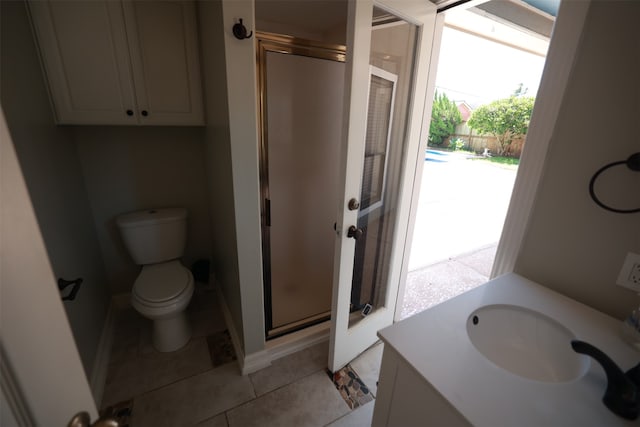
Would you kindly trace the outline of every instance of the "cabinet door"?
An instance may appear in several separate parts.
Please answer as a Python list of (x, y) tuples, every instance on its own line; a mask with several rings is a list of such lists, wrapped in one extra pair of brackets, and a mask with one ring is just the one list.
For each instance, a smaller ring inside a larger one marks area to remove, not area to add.
[(195, 125), (204, 124), (198, 53), (197, 27), (194, 3), (185, 1), (134, 1), (124, 3), (125, 18), (128, 35), (136, 94), (141, 124), (156, 125)]
[(31, 1), (29, 5), (44, 67), (48, 80), (57, 123), (62, 124), (137, 124), (135, 102), (127, 42), (121, 3), (110, 1), (94, 1), (86, 2), (57, 0), (53, 1)]

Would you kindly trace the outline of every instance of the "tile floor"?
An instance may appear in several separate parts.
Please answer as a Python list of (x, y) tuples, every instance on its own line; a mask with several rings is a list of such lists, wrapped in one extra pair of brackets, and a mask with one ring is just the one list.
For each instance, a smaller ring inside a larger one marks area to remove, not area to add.
[[(326, 371), (328, 343), (322, 343), (274, 361), (270, 367), (246, 376), (240, 375), (237, 363), (229, 352), (229, 337), (212, 288), (198, 287), (188, 312), (193, 328), (193, 338), (183, 349), (170, 353), (157, 353), (151, 345), (150, 323), (130, 308), (118, 313), (114, 341), (102, 404), (103, 411), (121, 415), (124, 423), (132, 427), (189, 426), (221, 427), (250, 426), (369, 426), (371, 421), (383, 346), (378, 343), (353, 362), (350, 367), (359, 375), (359, 381), (345, 375), (343, 381), (352, 384), (358, 391), (359, 407), (351, 408)], [(368, 399), (363, 391), (371, 393)]]
[[(102, 404), (103, 412), (119, 417), (123, 426), (139, 427), (182, 426), (219, 427), (280, 426), (312, 427), (319, 426), (345, 427), (369, 426), (372, 418), (383, 347), (379, 342), (347, 366), (356, 374), (342, 373), (337, 387), (326, 370), (328, 343), (322, 343), (274, 361), (270, 367), (246, 376), (240, 375), (228, 332), (213, 288), (199, 285), (187, 311), (193, 330), (192, 340), (183, 348), (173, 353), (158, 353), (151, 345), (151, 324), (131, 308), (120, 311), (117, 316), (110, 362)], [(488, 281), (496, 249), (494, 245), (408, 273), (402, 317), (403, 319)]]

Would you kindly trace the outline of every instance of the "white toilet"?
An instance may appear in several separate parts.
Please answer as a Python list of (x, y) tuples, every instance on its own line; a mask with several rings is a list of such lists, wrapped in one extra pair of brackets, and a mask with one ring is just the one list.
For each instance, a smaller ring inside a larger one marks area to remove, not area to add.
[(182, 256), (186, 240), (186, 228), (187, 210), (180, 208), (154, 209), (129, 213), (117, 217), (117, 223), (126, 246), (135, 263), (143, 267), (133, 286), (131, 299), (132, 305), (140, 314), (153, 321), (153, 345), (160, 352), (174, 351), (184, 346), (191, 338), (191, 329), (185, 311), (194, 291), (193, 277), (190, 271), (181, 264), (179, 258)]

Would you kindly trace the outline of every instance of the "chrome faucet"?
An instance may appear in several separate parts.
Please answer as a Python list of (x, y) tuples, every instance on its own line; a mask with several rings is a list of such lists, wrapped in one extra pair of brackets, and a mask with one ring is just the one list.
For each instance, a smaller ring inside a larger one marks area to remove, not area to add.
[(616, 363), (603, 352), (591, 344), (577, 340), (571, 340), (571, 346), (575, 352), (587, 355), (593, 358), (601, 365), (605, 372), (607, 379), (607, 386), (602, 400), (606, 407), (616, 414), (626, 419), (635, 420), (640, 414), (640, 363), (625, 373)]

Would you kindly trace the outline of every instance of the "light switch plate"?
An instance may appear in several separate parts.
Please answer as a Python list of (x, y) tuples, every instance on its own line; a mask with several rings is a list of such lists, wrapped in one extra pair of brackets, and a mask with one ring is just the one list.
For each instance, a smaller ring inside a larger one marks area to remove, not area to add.
[(640, 254), (637, 254), (629, 252), (626, 257), (617, 279), (616, 284), (623, 287), (639, 292), (640, 292)]

